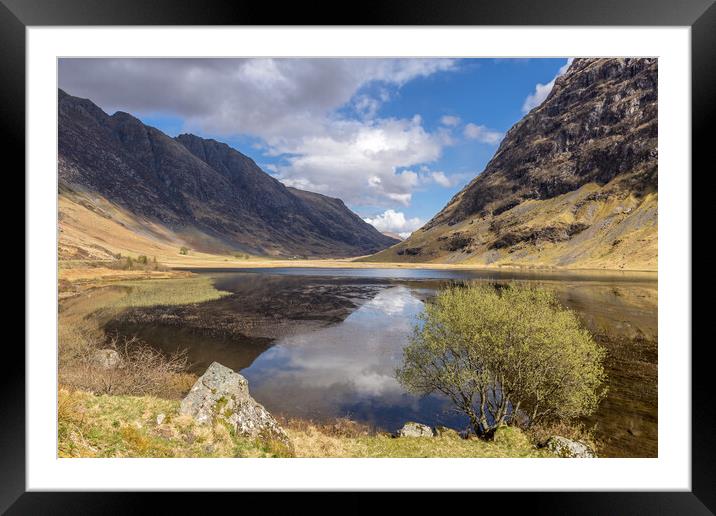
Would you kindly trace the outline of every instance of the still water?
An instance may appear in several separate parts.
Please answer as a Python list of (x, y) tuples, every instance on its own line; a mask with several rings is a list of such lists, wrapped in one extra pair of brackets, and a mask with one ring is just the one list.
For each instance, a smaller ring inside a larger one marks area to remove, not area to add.
[(270, 411), (279, 414), (319, 420), (343, 416), (392, 432), (409, 420), (461, 429), (468, 424), (441, 396), (416, 397), (405, 392), (395, 379), (395, 371), (423, 304), (440, 288), (457, 281), (531, 281), (556, 290), (563, 303), (576, 311), (608, 353), (606, 367), (609, 378), (609, 392), (596, 414), (584, 421), (603, 443), (602, 456), (657, 456), (657, 284), (653, 275), (622, 275), (618, 273), (514, 273), (464, 270), (271, 268), (200, 272), (211, 275), (217, 288), (231, 292), (230, 296), (197, 305), (133, 309), (108, 325), (108, 329), (127, 335), (135, 334), (166, 352), (186, 347), (193, 370), (200, 375), (213, 360), (238, 370), (248, 379), (252, 395)]

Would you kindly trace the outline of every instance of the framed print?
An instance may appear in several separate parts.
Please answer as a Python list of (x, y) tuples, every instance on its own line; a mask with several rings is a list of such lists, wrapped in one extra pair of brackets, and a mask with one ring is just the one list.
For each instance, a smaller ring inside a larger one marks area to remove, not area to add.
[(513, 491), (542, 512), (657, 512), (707, 514), (714, 510), (714, 450), (704, 348), (691, 345), (691, 170), (706, 157), (706, 128), (713, 113), (715, 8), (712, 1), (654, 2), (500, 3), (394, 3), (361, 9), (349, 20), (329, 10), (289, 8), (281, 12), (229, 3), (62, 2), (2, 0), (3, 141), (26, 175), (26, 347), (5, 376), (2, 507), (12, 513), (102, 511), (112, 507), (138, 508), (122, 491), (481, 491), (481, 503), (503, 506), (500, 491)]

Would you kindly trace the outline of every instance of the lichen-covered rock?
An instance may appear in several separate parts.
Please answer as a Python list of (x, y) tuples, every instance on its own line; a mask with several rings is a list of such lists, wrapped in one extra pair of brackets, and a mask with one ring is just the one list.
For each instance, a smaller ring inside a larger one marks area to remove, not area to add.
[(426, 425), (414, 422), (407, 422), (398, 432), (398, 437), (433, 437), (434, 435), (432, 428)]
[(570, 439), (560, 436), (553, 436), (548, 439), (545, 445), (547, 449), (559, 457), (568, 458), (595, 458), (596, 454), (592, 451), (590, 447), (581, 442)]
[(228, 368), (214, 361), (197, 381), (181, 403), (180, 413), (192, 416), (199, 424), (209, 424), (216, 420), (222, 421), (229, 424), (238, 435), (256, 438), (276, 440), (287, 445), (291, 444), (285, 432), (267, 410), (250, 396), (247, 381), (243, 376)]
[(119, 354), (116, 350), (110, 349), (99, 349), (94, 352), (93, 357), (94, 362), (104, 369), (113, 369), (117, 367), (121, 364), (122, 360)]

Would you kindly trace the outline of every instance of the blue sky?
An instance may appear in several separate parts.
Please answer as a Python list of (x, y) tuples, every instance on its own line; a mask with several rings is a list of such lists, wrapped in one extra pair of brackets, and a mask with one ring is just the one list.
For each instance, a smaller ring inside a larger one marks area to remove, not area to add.
[(350, 208), (382, 230), (407, 234), (429, 220), (448, 200), (483, 169), (496, 150), (505, 132), (548, 94), (557, 75), (564, 72), (568, 59), (377, 59), (259, 59), (64, 59), (60, 61), (60, 86), (71, 94), (89, 98), (109, 113), (125, 110), (174, 137), (185, 131), (222, 141), (254, 159), (263, 169), (286, 184), (342, 198)]

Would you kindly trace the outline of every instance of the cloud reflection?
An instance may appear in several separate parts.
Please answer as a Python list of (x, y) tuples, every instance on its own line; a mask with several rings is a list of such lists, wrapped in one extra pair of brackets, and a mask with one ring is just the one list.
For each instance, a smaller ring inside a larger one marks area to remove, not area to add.
[(359, 405), (370, 405), (373, 412), (377, 407), (394, 412), (413, 412), (419, 403), (402, 388), (395, 378), (395, 369), (399, 365), (403, 348), (407, 343), (416, 317), (422, 308), (422, 303), (407, 287), (397, 286), (382, 291), (374, 298), (364, 304), (340, 324), (313, 332), (283, 339), (242, 372), (248, 379), (253, 396), (277, 411), (312, 417), (349, 415), (350, 408)]

